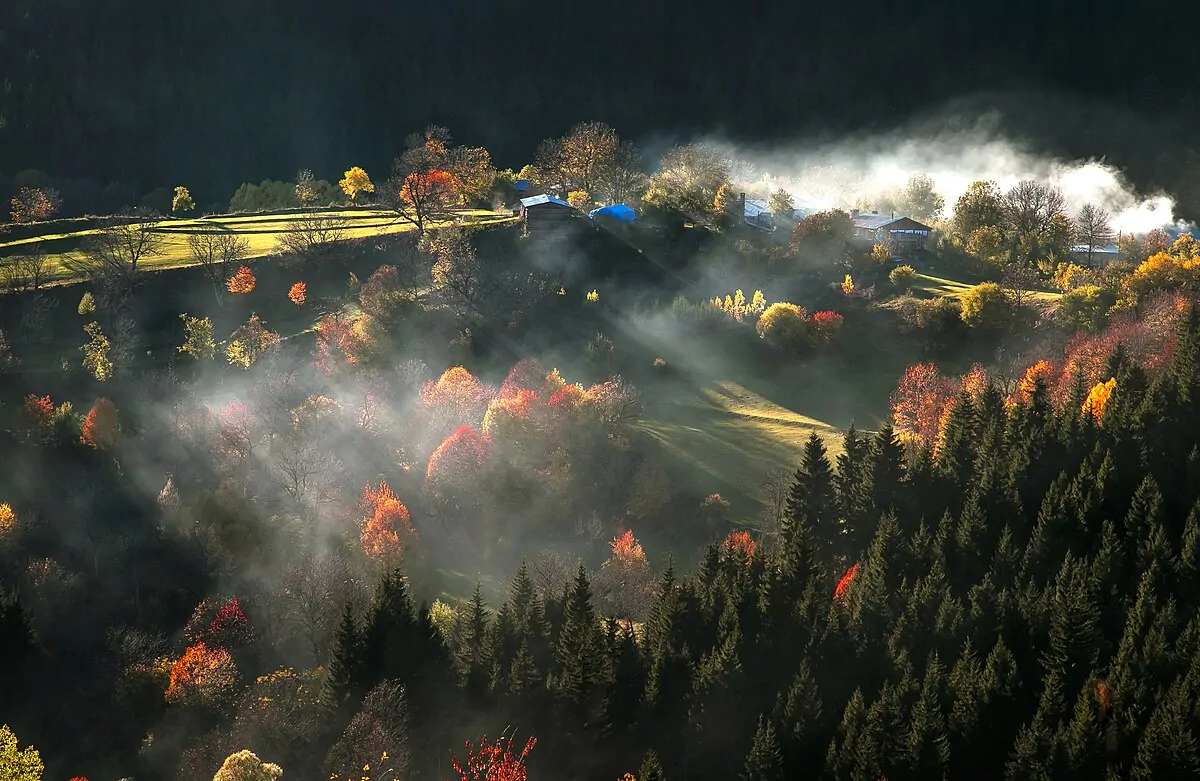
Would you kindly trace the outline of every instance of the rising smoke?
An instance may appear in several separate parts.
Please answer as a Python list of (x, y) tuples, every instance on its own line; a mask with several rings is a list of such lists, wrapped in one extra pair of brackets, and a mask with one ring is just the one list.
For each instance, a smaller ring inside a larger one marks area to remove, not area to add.
[(914, 173), (928, 174), (946, 204), (942, 217), (952, 217), (954, 203), (974, 180), (994, 180), (1004, 192), (1021, 180), (1032, 179), (1060, 188), (1073, 215), (1086, 203), (1094, 203), (1112, 214), (1112, 229), (1127, 233), (1141, 234), (1156, 228), (1180, 227), (1174, 215), (1175, 201), (1168, 193), (1139, 194), (1118, 168), (1104, 160), (1065, 160), (1038, 153), (1031, 145), (1004, 134), (992, 121), (982, 120), (972, 125), (948, 124), (941, 130), (926, 127), (914, 132), (899, 131), (847, 139), (839, 142), (768, 149), (741, 146), (717, 139), (707, 141), (740, 162), (734, 170), (743, 185), (787, 189), (795, 198), (797, 207), (814, 210), (871, 206), (902, 189)]

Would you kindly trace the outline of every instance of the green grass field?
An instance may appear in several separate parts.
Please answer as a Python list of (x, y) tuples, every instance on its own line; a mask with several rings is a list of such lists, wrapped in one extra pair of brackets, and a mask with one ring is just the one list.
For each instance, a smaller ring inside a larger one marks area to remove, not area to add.
[[(984, 280), (968, 281), (961, 281), (925, 273), (918, 273), (912, 289), (915, 292), (922, 292), (930, 296), (942, 296), (955, 299), (960, 298), (963, 293)], [(1061, 293), (1056, 292), (1037, 290), (1039, 291), (1028, 291), (1026, 295), (1030, 301), (1041, 303), (1049, 303), (1061, 298)]]
[[(230, 216), (218, 215), (189, 220), (170, 219), (154, 223), (154, 229), (164, 235), (163, 254), (142, 261), (146, 268), (156, 270), (185, 267), (193, 264), (188, 242), (189, 234), (219, 231), (230, 231), (245, 239), (249, 243), (248, 260), (273, 254), (280, 236), (291, 230), (290, 224), (303, 215), (296, 213), (263, 215), (255, 214)], [(39, 248), (48, 253), (49, 279), (58, 285), (79, 281), (71, 276), (64, 264), (78, 253), (87, 236), (99, 231), (87, 230), (72, 233), (47, 235), (0, 243), (0, 256), (17, 254)], [(324, 209), (305, 213), (346, 220), (344, 235), (349, 239), (405, 232), (415, 229), (411, 223), (398, 221), (393, 213), (382, 210), (349, 209), (345, 210)], [(480, 210), (462, 210), (454, 215), (479, 224), (497, 224), (514, 219), (505, 214)]]

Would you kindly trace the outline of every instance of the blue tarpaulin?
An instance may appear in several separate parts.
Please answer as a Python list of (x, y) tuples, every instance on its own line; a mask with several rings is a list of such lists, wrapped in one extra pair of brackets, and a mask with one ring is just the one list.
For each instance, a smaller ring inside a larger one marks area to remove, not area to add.
[(519, 179), (514, 182), (514, 188), (516, 192), (525, 192), (531, 189), (532, 184), (529, 180)]
[(595, 218), (597, 214), (607, 216), (615, 219), (619, 221), (629, 223), (635, 221), (636, 217), (636, 213), (634, 209), (624, 204), (617, 204), (594, 209), (589, 214), (589, 218)]

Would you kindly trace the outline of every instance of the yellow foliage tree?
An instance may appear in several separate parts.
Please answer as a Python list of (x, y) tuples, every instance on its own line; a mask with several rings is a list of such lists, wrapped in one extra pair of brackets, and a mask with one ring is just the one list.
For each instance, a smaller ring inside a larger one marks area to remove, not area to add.
[(0, 535), (6, 534), (10, 532), (15, 528), (16, 522), (16, 515), (10, 504), (6, 503), (0, 503)]
[(174, 188), (174, 194), (172, 204), (172, 212), (175, 213), (191, 211), (195, 210), (195, 203), (187, 187), (183, 186), (178, 186)]
[(84, 355), (83, 366), (99, 381), (103, 382), (112, 378), (114, 370), (114, 363), (109, 357), (111, 343), (101, 330), (99, 323), (93, 322), (83, 328), (91, 340), (80, 348)]
[(583, 190), (577, 190), (568, 193), (567, 200), (568, 204), (574, 208), (581, 211), (587, 208), (591, 200), (589, 193)]
[(0, 776), (6, 781), (41, 781), (44, 768), (39, 752), (31, 746), (18, 750), (18, 740), (6, 723), (0, 727)]
[(759, 318), (755, 329), (760, 337), (775, 344), (792, 349), (800, 349), (807, 341), (807, 318), (804, 309), (794, 304), (786, 302), (777, 302), (766, 309)]
[(184, 324), (185, 334), (185, 343), (177, 348), (178, 352), (186, 353), (197, 360), (210, 360), (214, 358), (215, 352), (215, 342), (212, 322), (210, 318), (198, 318), (184, 313), (180, 315)]
[(339, 183), (340, 188), (351, 201), (357, 201), (359, 195), (363, 193), (375, 193), (375, 186), (371, 181), (367, 173), (363, 168), (356, 166), (346, 171), (343, 178)]
[(841, 289), (844, 294), (848, 296), (852, 295), (855, 291), (855, 284), (850, 274), (846, 274), (842, 283), (841, 284)]
[(265, 763), (255, 754), (246, 748), (227, 757), (221, 767), (213, 777), (213, 781), (276, 781), (283, 774), (283, 770), (277, 765), (272, 763)]
[(1108, 402), (1116, 386), (1116, 379), (1111, 377), (1108, 381), (1098, 383), (1091, 388), (1082, 406), (1081, 410), (1084, 415), (1089, 415), (1097, 424), (1101, 423)]

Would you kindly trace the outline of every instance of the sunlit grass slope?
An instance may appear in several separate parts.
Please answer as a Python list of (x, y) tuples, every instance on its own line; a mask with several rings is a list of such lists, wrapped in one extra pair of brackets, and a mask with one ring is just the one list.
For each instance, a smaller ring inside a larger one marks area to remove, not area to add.
[[(213, 216), (189, 220), (164, 220), (153, 225), (164, 237), (163, 254), (144, 260), (145, 268), (155, 270), (183, 267), (193, 265), (188, 242), (189, 234), (230, 231), (244, 238), (249, 244), (248, 259), (274, 254), (278, 237), (292, 229), (291, 224), (302, 214), (288, 214)], [(98, 230), (86, 230), (72, 233), (47, 235), (0, 243), (0, 256), (28, 251), (38, 245), (48, 253), (50, 279), (60, 283), (74, 282), (63, 263), (77, 254), (87, 237)], [(317, 210), (307, 213), (323, 217), (333, 217), (346, 221), (345, 238), (350, 239), (410, 231), (414, 228), (410, 223), (398, 221), (393, 213), (381, 210)], [(483, 224), (493, 224), (512, 219), (508, 214), (479, 210), (463, 210), (455, 215)]]

